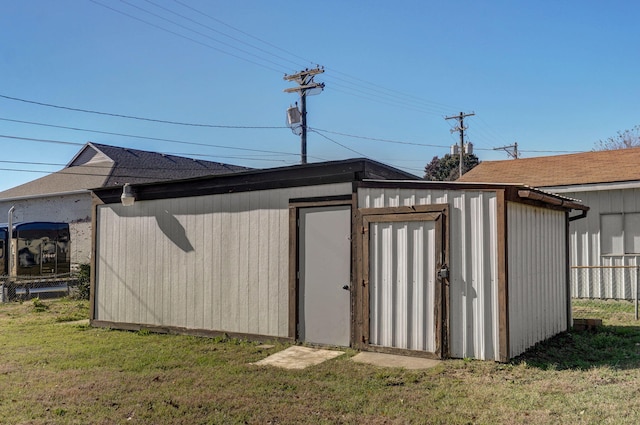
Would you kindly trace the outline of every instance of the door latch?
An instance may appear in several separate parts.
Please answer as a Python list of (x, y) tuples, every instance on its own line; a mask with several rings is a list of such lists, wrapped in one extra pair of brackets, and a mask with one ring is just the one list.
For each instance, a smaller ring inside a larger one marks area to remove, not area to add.
[(437, 274), (437, 277), (441, 279), (448, 279), (449, 277), (449, 270), (448, 266), (444, 265), (443, 265)]

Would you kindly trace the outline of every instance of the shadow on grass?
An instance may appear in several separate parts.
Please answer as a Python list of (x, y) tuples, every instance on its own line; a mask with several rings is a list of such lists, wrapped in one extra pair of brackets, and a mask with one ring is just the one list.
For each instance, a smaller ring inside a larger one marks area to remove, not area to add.
[(584, 370), (599, 366), (608, 366), (619, 369), (633, 369), (640, 368), (640, 326), (601, 326), (593, 330), (579, 331), (573, 330), (559, 334), (552, 338), (537, 344), (521, 355), (513, 359), (511, 363), (516, 364), (526, 363), (527, 365), (547, 370), (551, 369), (556, 370), (575, 369)]

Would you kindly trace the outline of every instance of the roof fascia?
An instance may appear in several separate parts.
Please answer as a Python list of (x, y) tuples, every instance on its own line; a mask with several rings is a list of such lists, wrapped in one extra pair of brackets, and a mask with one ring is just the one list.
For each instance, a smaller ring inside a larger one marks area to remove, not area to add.
[[(134, 189), (138, 200), (147, 200), (193, 196), (295, 187), (361, 181), (366, 178), (385, 176), (397, 178), (418, 179), (417, 177), (389, 166), (366, 159), (351, 159), (348, 160), (309, 164), (260, 170), (250, 170), (242, 172), (163, 182), (147, 183), (131, 185)], [(114, 187), (93, 189), (94, 194), (105, 203), (115, 203), (120, 202), (121, 186)]]
[(545, 186), (544, 191), (551, 191), (557, 193), (589, 192), (598, 191), (628, 189), (633, 189), (640, 188), (640, 181), (629, 181), (625, 182), (599, 183), (574, 185), (556, 186)]
[(566, 210), (576, 209), (579, 210), (589, 210), (588, 206), (583, 205), (580, 201), (562, 196), (542, 189), (530, 187), (522, 184), (505, 184), (462, 182), (418, 181), (371, 180), (364, 180), (359, 185), (360, 187), (389, 188), (431, 189), (438, 190), (464, 190), (491, 191), (504, 190), (508, 194), (507, 199), (513, 201), (522, 203), (525, 199), (539, 202), (554, 208), (558, 208)]
[(16, 197), (8, 198), (0, 198), (0, 203), (19, 201), (36, 199), (41, 198), (64, 196), (84, 194), (90, 194), (92, 190), (86, 189), (77, 190), (66, 192), (60, 192), (43, 194), (33, 195), (28, 195)]

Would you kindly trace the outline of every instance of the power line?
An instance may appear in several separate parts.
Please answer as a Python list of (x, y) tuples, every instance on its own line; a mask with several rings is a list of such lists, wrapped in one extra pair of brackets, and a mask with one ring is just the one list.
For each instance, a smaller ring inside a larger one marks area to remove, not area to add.
[(284, 71), (276, 69), (260, 63), (226, 51), (194, 39), (192, 38), (176, 32), (160, 26), (144, 20), (122, 11), (103, 4), (96, 0), (88, 0), (100, 6), (138, 21), (153, 27), (203, 46), (215, 50), (219, 52), (236, 58), (259, 66), (269, 70), (281, 73)]
[(348, 147), (334, 140), (323, 134), (319, 131), (315, 129), (310, 128), (309, 131), (311, 131), (330, 141), (339, 146), (343, 147), (343, 148), (348, 150), (361, 156), (362, 157), (368, 158), (368, 156)]
[[(150, 0), (143, 0), (156, 7), (181, 18), (188, 21), (205, 28), (216, 33), (224, 36), (230, 39), (247, 46), (290, 63), (300, 68), (300, 64), (290, 60), (284, 57), (267, 51), (250, 43), (248, 43), (238, 38), (216, 29), (210, 26), (197, 21), (187, 16), (181, 14), (163, 6), (157, 4)], [(234, 48), (236, 47), (233, 46), (214, 39), (213, 40)], [(185, 5), (184, 6), (197, 12), (197, 10)], [(135, 7), (140, 9), (138, 6), (133, 6)]]
[[(440, 115), (439, 112), (412, 105), (408, 103), (403, 103), (390, 98), (385, 98), (382, 96), (370, 93), (343, 85), (342, 84), (333, 82), (331, 86), (328, 90), (338, 92), (369, 101), (401, 108), (416, 112)], [(334, 87), (334, 85), (345, 88), (347, 90), (342, 90)], [(354, 91), (361, 94), (352, 93), (348, 90)]]
[(83, 143), (71, 142), (62, 141), (46, 139), (29, 138), (16, 136), (4, 135), (0, 135), (0, 138), (4, 138), (16, 140), (31, 141), (47, 143), (60, 144), (67, 145), (84, 146), (84, 144)]
[[(281, 66), (280, 64), (237, 47), (225, 42), (183, 25), (177, 22), (167, 18), (124, 0), (120, 0), (121, 2), (150, 15), (170, 23), (191, 32), (225, 46), (230, 47), (243, 53), (276, 66)], [(169, 10), (163, 7), (146, 0), (148, 2), (159, 8), (163, 9), (193, 22), (197, 24), (197, 22)], [(213, 31), (217, 32), (215, 29), (207, 28)]]
[(309, 131), (321, 131), (326, 133), (338, 135), (353, 138), (380, 142), (397, 144), (419, 146), (427, 147), (446, 148), (450, 147), (447, 145), (440, 145), (411, 142), (395, 140), (356, 135), (345, 133), (333, 131), (322, 129), (316, 129), (310, 128)]
[(57, 105), (35, 101), (12, 97), (0, 94), (0, 98), (48, 107), (72, 111), (122, 118), (136, 120), (174, 125), (196, 127), (234, 129), (283, 129), (288, 127), (282, 126), (250, 126), (228, 125), (220, 125), (196, 123), (191, 123), (158, 119), (142, 117), (98, 111), (64, 106)]
[[(349, 83), (354, 86), (362, 87), (370, 90), (372, 86), (380, 90), (372, 90), (372, 91), (382, 93), (388, 96), (407, 100), (433, 108), (437, 107), (442, 112), (450, 110), (452, 106), (436, 102), (424, 100), (414, 95), (404, 93), (393, 90), (372, 82), (364, 81), (359, 77), (353, 76), (347, 73), (341, 72), (332, 68), (328, 68), (325, 70), (347, 77), (345, 78), (327, 76), (327, 80), (334, 79)], [(316, 62), (280, 47), (261, 38), (255, 36), (236, 27), (230, 25), (221, 20), (188, 5), (178, 0), (173, 1), (188, 9), (225, 26), (244, 35), (298, 59), (310, 64), (315, 64)], [(199, 23), (191, 19), (172, 11), (168, 10), (169, 12), (183, 17), (188, 20), (239, 42), (257, 49), (265, 53), (270, 54), (278, 58), (297, 65), (298, 64), (283, 57), (266, 51), (248, 43), (242, 41), (223, 32), (214, 29), (209, 26)], [(144, 0), (150, 3), (155, 4), (149, 0)]]
[[(4, 121), (32, 125), (92, 133), (109, 135), (173, 143), (206, 147), (282, 155), (293, 156), (300, 155), (297, 153), (269, 150), (264, 150), (206, 143), (191, 142), (173, 139), (146, 136), (92, 129), (59, 125), (0, 117), (0, 121)], [(385, 143), (427, 147), (442, 148), (448, 149), (450, 145), (443, 145), (412, 142), (367, 136), (351, 134), (348, 133), (309, 127), (308, 131), (320, 132), (358, 139), (367, 140)], [(0, 94), (0, 98), (4, 98), (57, 108), (75, 111), (91, 113), (95, 111), (82, 110), (65, 106), (53, 105), (5, 96)], [(269, 127), (247, 126), (216, 126), (210, 125), (215, 128), (268, 129), (283, 129), (289, 127)], [(578, 153), (583, 151), (545, 150), (520, 150), (520, 152), (547, 153)], [(77, 143), (51, 140), (50, 143), (81, 145), (83, 143)], [(43, 141), (48, 141), (45, 139), (39, 139), (23, 138), (24, 140)], [(493, 151), (493, 148), (476, 148), (476, 150)], [(9, 138), (18, 138), (18, 136), (5, 136)], [(310, 156), (315, 159), (322, 160), (322, 158)], [(112, 114), (115, 116), (123, 116), (119, 114)], [(150, 120), (154, 122), (161, 120)], [(94, 113), (102, 114), (99, 111)]]
[(310, 64), (314, 64), (315, 62), (302, 57), (296, 54), (286, 50), (278, 46), (242, 30), (228, 24), (219, 19), (212, 16), (190, 6), (178, 0), (172, 0), (186, 8), (191, 10), (197, 13), (221, 24), (240, 33), (253, 39), (263, 43), (282, 52), (289, 54), (291, 56)]
[[(151, 137), (145, 136), (96, 130), (48, 124), (28, 121), (9, 119), (0, 117), (0, 121), (5, 121), (25, 124), (41, 126), (87, 132), (91, 133), (104, 134), (148, 140), (161, 141), (172, 143), (208, 147), (263, 153), (283, 155), (298, 155), (294, 153), (247, 148), (229, 146), (195, 142), (191, 142), (172, 139)], [(25, 140), (37, 141), (54, 143), (69, 144), (84, 145), (81, 143), (65, 142), (42, 139), (22, 138)], [(5, 136), (3, 137), (19, 139), (19, 136)]]
[[(369, 95), (385, 98), (397, 99), (394, 106), (406, 108), (428, 113), (443, 113), (451, 108), (451, 106), (431, 101), (427, 101), (418, 97), (386, 88), (378, 84), (365, 82), (346, 73), (331, 68), (331, 72), (347, 77), (353, 81), (329, 75), (329, 80), (334, 79), (346, 82), (352, 86), (364, 88), (369, 91)], [(238, 42), (248, 46), (261, 52), (292, 64), (298, 64), (284, 57), (265, 50), (195, 20), (165, 7), (159, 5), (149, 0), (145, 1), (167, 12)], [(120, 1), (134, 8), (204, 37), (241, 52), (278, 66), (283, 65), (221, 41), (181, 24), (123, 0)], [(229, 25), (218, 19), (176, 0), (173, 0), (178, 4), (254, 39), (306, 62), (315, 63), (297, 55), (239, 29)], [(155, 24), (151, 23), (122, 11), (105, 5), (94, 0), (92, 2), (146, 24), (186, 39), (247, 61), (247, 59), (216, 48)], [(348, 95), (362, 97), (348, 92), (342, 92)], [(250, 62), (264, 67), (264, 65), (248, 60)], [(362, 93), (362, 89), (351, 89)], [(366, 98), (364, 99), (376, 101), (375, 99)], [(276, 70), (270, 67), (265, 67), (271, 70)]]

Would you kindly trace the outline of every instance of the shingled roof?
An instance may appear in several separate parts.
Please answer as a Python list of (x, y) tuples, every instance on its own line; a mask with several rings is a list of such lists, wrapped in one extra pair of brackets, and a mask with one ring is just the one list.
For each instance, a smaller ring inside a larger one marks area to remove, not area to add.
[(137, 184), (231, 173), (250, 170), (250, 168), (153, 152), (88, 142), (63, 169), (43, 177), (16, 187), (0, 192), (0, 200), (3, 199), (65, 193), (102, 187), (121, 186), (125, 183)]
[(126, 183), (145, 183), (231, 173), (250, 170), (250, 168), (216, 162), (206, 161), (172, 155), (168, 155), (159, 153), (92, 143), (90, 144), (114, 161), (114, 167), (105, 182), (99, 187), (120, 186)]
[(498, 161), (483, 161), (456, 181), (463, 182), (514, 183), (524, 184), (537, 187), (547, 187), (592, 184), (636, 181), (640, 181), (640, 148), (625, 149), (587, 152), (583, 153)]

